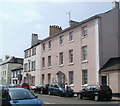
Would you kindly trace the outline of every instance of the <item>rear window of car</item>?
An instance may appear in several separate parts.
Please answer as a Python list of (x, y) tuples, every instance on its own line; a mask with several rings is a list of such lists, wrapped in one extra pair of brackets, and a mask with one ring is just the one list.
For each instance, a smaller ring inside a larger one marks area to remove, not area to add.
[(23, 83), (22, 86), (30, 86), (26, 83)]
[(101, 86), (102, 90), (109, 90), (111, 89), (107, 86)]

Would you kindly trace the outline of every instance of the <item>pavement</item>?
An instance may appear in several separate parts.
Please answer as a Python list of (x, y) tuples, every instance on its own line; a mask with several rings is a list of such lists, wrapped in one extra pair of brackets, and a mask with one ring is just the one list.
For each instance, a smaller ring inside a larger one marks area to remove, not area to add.
[(112, 100), (116, 100), (120, 101), (120, 97), (112, 97)]

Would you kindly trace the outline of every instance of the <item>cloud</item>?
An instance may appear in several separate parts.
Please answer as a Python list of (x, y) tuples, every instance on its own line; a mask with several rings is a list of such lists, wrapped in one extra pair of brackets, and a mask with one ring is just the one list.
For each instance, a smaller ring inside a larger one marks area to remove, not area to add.
[[(35, 21), (42, 20), (42, 16), (38, 11), (31, 9), (32, 10), (27, 10), (23, 11), (23, 16), (20, 18), (22, 18), (24, 22), (30, 22)], [(20, 19), (19, 18), (19, 20), (20, 20)]]
[(36, 24), (35, 27), (37, 29), (39, 29), (43, 27), (39, 24)]
[(4, 19), (10, 19), (11, 18), (11, 14), (7, 13), (0, 13), (0, 17)]
[(44, 19), (43, 18), (43, 17), (38, 10), (28, 7), (23, 6), (23, 8), (21, 5), (21, 9), (19, 6), (19, 8), (16, 6), (12, 8), (11, 7), (7, 7), (10, 8), (8, 10), (4, 10), (0, 12), (0, 19), (5, 20), (11, 21), (19, 23), (34, 22), (40, 20)]
[[(1, 2), (113, 2), (113, 0), (73, 0), (75, 1), (71, 0), (1, 0)], [(120, 0), (115, 0), (118, 1)]]

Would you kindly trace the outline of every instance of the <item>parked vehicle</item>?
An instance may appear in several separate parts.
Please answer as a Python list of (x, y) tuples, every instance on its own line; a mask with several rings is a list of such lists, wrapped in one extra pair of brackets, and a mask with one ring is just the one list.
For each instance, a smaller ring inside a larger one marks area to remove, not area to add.
[(9, 88), (2, 90), (2, 104), (3, 106), (16, 105), (17, 106), (17, 105), (21, 106), (28, 105), (36, 105), (34, 106), (39, 105), (39, 106), (43, 105), (43, 103), (39, 98), (38, 100), (38, 96), (36, 96), (33, 94), (28, 90), (24, 88)]
[(37, 86), (33, 89), (32, 89), (34, 92), (35, 93), (48, 94), (48, 90), (49, 84), (41, 84)]
[(23, 83), (18, 86), (18, 87), (22, 88), (26, 88), (26, 89), (30, 90), (30, 87), (28, 83)]
[(0, 90), (4, 89), (6, 87), (4, 85), (0, 84)]
[(109, 86), (105, 86), (93, 85), (89, 85), (87, 86), (79, 92), (77, 93), (79, 94), (77, 94), (80, 99), (84, 98), (82, 97), (87, 97), (95, 100), (96, 101), (103, 99), (110, 100), (111, 100), (112, 96), (112, 91), (110, 87)]
[(18, 84), (10, 84), (9, 88), (10, 87), (18, 87), (20, 85)]
[(52, 94), (60, 96), (66, 96), (66, 94), (69, 96), (73, 96), (74, 95), (74, 91), (69, 87), (68, 86), (68, 90), (65, 90), (65, 84), (57, 83), (53, 83), (49, 85), (51, 86), (48, 87), (48, 94), (51, 95)]

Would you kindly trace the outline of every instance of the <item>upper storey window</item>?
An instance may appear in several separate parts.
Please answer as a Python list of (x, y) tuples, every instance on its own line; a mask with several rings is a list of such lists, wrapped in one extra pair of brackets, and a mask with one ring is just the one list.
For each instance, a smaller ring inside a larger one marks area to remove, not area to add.
[(87, 46), (83, 46), (82, 49), (82, 61), (88, 60), (87, 59)]
[(25, 51), (25, 58), (29, 57), (28, 56), (28, 51)]
[(60, 36), (60, 38), (59, 42), (62, 46), (64, 38), (62, 34), (62, 36)]
[(36, 53), (36, 48), (33, 48), (32, 51), (32, 55), (35, 55)]
[(42, 45), (43, 48), (43, 52), (45, 49), (45, 43), (43, 43), (43, 47)]
[(83, 26), (85, 27), (82, 27), (82, 34), (83, 36), (87, 36), (88, 35), (88, 31), (87, 26)]
[(70, 32), (69, 35), (69, 41), (73, 41), (73, 32)]
[(51, 46), (51, 41), (49, 41), (48, 43), (48, 47), (50, 50)]

